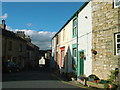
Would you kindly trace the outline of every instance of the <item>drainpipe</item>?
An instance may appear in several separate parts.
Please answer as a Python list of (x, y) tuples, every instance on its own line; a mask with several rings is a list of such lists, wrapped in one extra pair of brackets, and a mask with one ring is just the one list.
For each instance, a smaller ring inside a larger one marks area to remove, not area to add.
[(77, 76), (79, 76), (78, 69), (78, 61), (79, 57), (78, 46), (78, 13), (76, 13), (77, 19)]

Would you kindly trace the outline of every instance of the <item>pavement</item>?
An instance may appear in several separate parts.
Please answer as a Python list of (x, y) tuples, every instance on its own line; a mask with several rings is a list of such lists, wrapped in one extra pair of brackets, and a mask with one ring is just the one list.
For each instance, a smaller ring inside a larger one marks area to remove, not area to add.
[(92, 87), (85, 86), (83, 85), (79, 82), (75, 80), (71, 81), (68, 81), (66, 78), (59, 74), (59, 72), (55, 71), (50, 73), (52, 73), (52, 77), (53, 76), (58, 79), (63, 83), (75, 86), (82, 88), (84, 88), (90, 90), (103, 90), (103, 89)]
[[(82, 87), (80, 88), (85, 88), (90, 90), (89, 87), (83, 85), (79, 82), (75, 80), (71, 81), (69, 81), (64, 77), (61, 75), (56, 71), (54, 71), (53, 73), (52, 71), (52, 76), (53, 76), (58, 79), (62, 82), (68, 84), (75, 86)], [(92, 90), (93, 90), (93, 89), (92, 88)]]

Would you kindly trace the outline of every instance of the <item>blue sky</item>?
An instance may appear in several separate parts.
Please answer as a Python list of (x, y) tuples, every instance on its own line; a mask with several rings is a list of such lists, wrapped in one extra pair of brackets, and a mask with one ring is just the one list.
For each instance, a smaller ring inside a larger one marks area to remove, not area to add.
[[(59, 31), (61, 28), (70, 18), (81, 6), (84, 2), (3, 2), (2, 5), (2, 16), (5, 16), (6, 13), (6, 22), (7, 28), (13, 30), (11, 31), (19, 30), (23, 30), (27, 33), (26, 34), (31, 36), (32, 42), (39, 46), (41, 49), (45, 49), (50, 47), (51, 39), (55, 33)], [(44, 33), (45, 35), (49, 34), (51, 36), (47, 39), (47, 36), (42, 37), (43, 39), (41, 41), (40, 38), (35, 37), (35, 32), (38, 35)], [(44, 40), (44, 42), (46, 41), (46, 43), (43, 43), (42, 41)], [(44, 45), (46, 44), (46, 46)]]

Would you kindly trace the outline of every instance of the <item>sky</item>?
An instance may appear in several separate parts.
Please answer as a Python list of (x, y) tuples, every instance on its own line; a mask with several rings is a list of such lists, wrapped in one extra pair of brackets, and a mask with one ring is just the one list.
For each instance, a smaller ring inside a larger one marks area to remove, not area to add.
[(1, 18), (4, 19), (5, 19), (8, 31), (9, 30), (15, 32), (19, 30), (24, 31), (25, 31), (25, 34), (30, 36), (32, 40), (32, 42), (40, 48), (40, 50), (50, 49), (51, 47), (51, 40), (52, 38), (62, 27), (71, 17), (84, 3), (85, 2), (2, 2), (2, 14)]

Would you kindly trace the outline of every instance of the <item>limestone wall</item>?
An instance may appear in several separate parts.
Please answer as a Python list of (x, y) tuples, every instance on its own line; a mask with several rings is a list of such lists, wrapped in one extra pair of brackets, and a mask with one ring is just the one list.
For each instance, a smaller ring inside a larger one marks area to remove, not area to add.
[(119, 30), (118, 29), (118, 9), (120, 8), (114, 8), (113, 3), (114, 2), (93, 2), (92, 5), (92, 17), (93, 21), (92, 19), (93, 28), (92, 28), (93, 30), (92, 47), (93, 50), (97, 51), (97, 55), (93, 55), (93, 56), (92, 60), (93, 58), (92, 64), (93, 68), (92, 69), (93, 74), (95, 74), (99, 77), (103, 79), (107, 79), (110, 73), (110, 70), (115, 70), (113, 69), (118, 68), (118, 57), (119, 56), (115, 55), (115, 32), (116, 34)]

